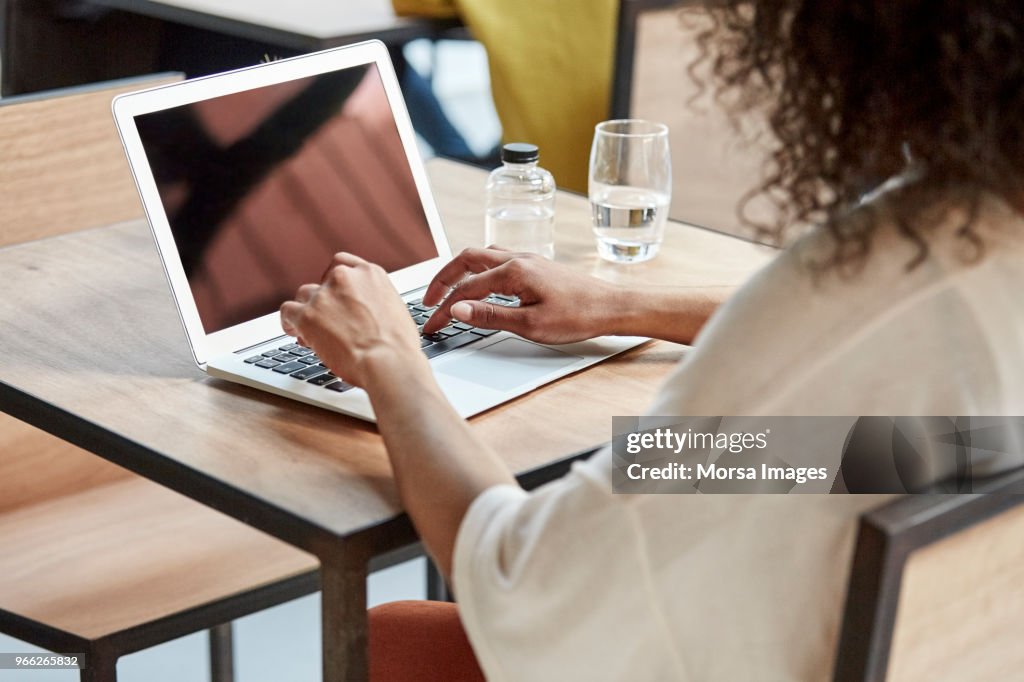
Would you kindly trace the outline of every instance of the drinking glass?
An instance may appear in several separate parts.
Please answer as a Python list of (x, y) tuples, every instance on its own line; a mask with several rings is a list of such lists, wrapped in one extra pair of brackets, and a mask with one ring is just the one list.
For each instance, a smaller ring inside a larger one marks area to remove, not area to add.
[(660, 247), (669, 210), (672, 183), (668, 128), (663, 124), (636, 119), (609, 120), (597, 125), (590, 157), (589, 193), (598, 252), (602, 258), (617, 263), (646, 261), (654, 257)]

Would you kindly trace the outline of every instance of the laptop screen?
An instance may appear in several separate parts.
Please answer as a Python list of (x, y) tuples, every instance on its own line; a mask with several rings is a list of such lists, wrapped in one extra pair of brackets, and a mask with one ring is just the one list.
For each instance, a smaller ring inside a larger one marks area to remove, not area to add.
[(136, 117), (137, 126), (205, 332), (209, 334), (274, 312), (301, 284), (319, 281), (335, 252), (352, 252), (393, 272), (439, 256), (377, 67), (369, 64), (207, 100)]

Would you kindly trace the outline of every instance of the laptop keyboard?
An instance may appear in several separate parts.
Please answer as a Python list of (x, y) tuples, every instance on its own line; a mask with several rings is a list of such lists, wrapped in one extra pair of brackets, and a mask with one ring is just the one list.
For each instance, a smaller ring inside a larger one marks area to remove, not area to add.
[[(245, 359), (245, 363), (280, 374), (286, 374), (297, 380), (305, 381), (332, 391), (343, 392), (354, 387), (329, 371), (311, 349), (292, 343)], [(453, 322), (432, 335), (422, 335), (422, 328), (436, 307), (423, 306), (421, 299), (407, 303), (408, 310), (421, 333), (421, 349), (428, 358), (433, 358), (473, 343), (497, 333), (498, 330), (479, 329), (460, 322)], [(518, 299), (500, 295), (492, 295), (486, 299), (489, 303), (511, 307), (520, 305)]]

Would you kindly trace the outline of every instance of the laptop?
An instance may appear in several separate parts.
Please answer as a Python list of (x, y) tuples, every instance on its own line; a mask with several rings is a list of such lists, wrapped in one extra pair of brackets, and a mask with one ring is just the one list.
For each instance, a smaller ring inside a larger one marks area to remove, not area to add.
[[(283, 333), (277, 309), (301, 284), (319, 281), (334, 253), (345, 250), (384, 267), (419, 326), (433, 311), (420, 303), (427, 284), (452, 256), (387, 49), (377, 40), (119, 96), (113, 103), (114, 116), (194, 360), (207, 374), (373, 422), (375, 418), (367, 393), (330, 372), (311, 351)], [(543, 346), (508, 333), (455, 324), (420, 343), (445, 394), (462, 417), (474, 415), (646, 341), (635, 337), (606, 337), (569, 345)], [(514, 298), (498, 295), (489, 300), (499, 305), (518, 305)]]

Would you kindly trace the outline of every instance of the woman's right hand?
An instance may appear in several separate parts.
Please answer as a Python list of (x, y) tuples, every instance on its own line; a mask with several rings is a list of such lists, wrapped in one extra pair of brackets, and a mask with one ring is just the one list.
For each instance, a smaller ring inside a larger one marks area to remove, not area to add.
[[(423, 300), (424, 306), (440, 305), (422, 329), (425, 334), (436, 332), (454, 319), (480, 328), (506, 330), (537, 342), (557, 344), (574, 342), (612, 333), (617, 289), (614, 285), (584, 274), (534, 254), (512, 252), (492, 247), (483, 249), (466, 249), (443, 268), (429, 285)], [(508, 307), (484, 301), (491, 293), (519, 297), (519, 307)]]

